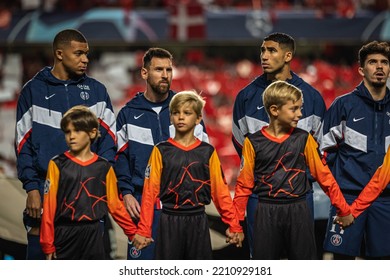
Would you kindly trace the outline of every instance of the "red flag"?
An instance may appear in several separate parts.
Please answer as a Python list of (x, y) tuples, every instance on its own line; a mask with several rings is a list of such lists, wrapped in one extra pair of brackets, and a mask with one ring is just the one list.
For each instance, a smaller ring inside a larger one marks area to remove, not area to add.
[(170, 4), (169, 8), (170, 14), (169, 22), (170, 24), (170, 38), (181, 41), (185, 41), (189, 39), (200, 39), (205, 37), (205, 19), (203, 7), (195, 1), (179, 1), (175, 0), (175, 4)]

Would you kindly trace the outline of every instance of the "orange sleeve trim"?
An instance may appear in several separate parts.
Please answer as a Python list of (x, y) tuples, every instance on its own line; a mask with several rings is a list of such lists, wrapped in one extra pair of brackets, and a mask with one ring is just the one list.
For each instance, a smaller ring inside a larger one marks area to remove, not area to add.
[(322, 160), (318, 149), (318, 145), (311, 134), (308, 134), (308, 139), (305, 148), (304, 152), (307, 163), (311, 174), (314, 178), (319, 184), (322, 189), (329, 197), (331, 202), (338, 210), (338, 214), (341, 216), (345, 216), (351, 214), (350, 208), (345, 199), (341, 191), (339, 186), (333, 176), (329, 168)]
[(160, 191), (160, 187), (162, 168), (162, 157), (159, 149), (155, 146), (152, 151), (145, 173), (145, 177), (142, 197), (141, 206), (140, 220), (138, 224), (138, 228), (137, 233), (145, 237), (151, 237), (152, 233), (152, 226), (154, 214), (154, 206), (159, 195)]
[(117, 180), (116, 176), (112, 167), (110, 167), (106, 177), (106, 184), (107, 202), (109, 211), (112, 217), (115, 221), (123, 230), (126, 235), (131, 239), (134, 235), (137, 229), (129, 214), (125, 208), (123, 201), (120, 200), (118, 190), (117, 184)]
[(57, 199), (58, 185), (60, 176), (60, 172), (57, 166), (51, 159), (48, 166), (48, 171), (44, 188), (43, 207), (43, 211), (41, 221), (41, 226), (40, 230), (41, 232), (40, 237), (40, 241), (42, 249), (45, 254), (49, 254), (56, 251), (54, 244), (54, 240), (55, 232), (54, 223), (57, 205)]
[(233, 201), (235, 207), (240, 221), (244, 220), (245, 216), (246, 207), (249, 196), (252, 194), (252, 190), (254, 186), (254, 178), (255, 156), (255, 152), (253, 147), (249, 139), (245, 137), (242, 153), (240, 168), (240, 172), (236, 182), (235, 193)]
[(390, 145), (384, 159), (383, 164), (378, 168), (369, 182), (362, 191), (352, 204), (351, 208), (353, 216), (356, 218), (371, 205), (373, 201), (377, 199), (378, 197), (384, 190), (390, 182)]

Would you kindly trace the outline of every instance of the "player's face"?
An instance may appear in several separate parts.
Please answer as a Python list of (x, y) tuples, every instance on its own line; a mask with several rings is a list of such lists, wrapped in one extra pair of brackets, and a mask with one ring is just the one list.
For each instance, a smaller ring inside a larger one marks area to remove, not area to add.
[(171, 121), (175, 128), (176, 132), (177, 133), (183, 135), (187, 133), (193, 133), (195, 126), (200, 123), (201, 119), (201, 116), (198, 116), (190, 103), (185, 103), (177, 109), (173, 110), (171, 114)]
[(77, 130), (72, 123), (71, 124), (70, 122), (65, 131), (65, 139), (70, 151), (72, 155), (78, 155), (85, 152), (88, 152), (90, 148), (91, 139), (94, 135), (95, 131), (94, 131), (90, 133), (84, 132), (86, 131)]
[(172, 61), (167, 58), (161, 58), (153, 57), (151, 60), (151, 65), (147, 68), (142, 68), (141, 75), (143, 79), (147, 81), (147, 91), (153, 93), (158, 96), (165, 95), (169, 91), (171, 84), (173, 75), (172, 66)]
[(282, 72), (284, 67), (287, 67), (287, 63), (291, 60), (292, 53), (288, 50), (282, 49), (278, 43), (274, 41), (263, 41), (261, 48), (261, 53), (260, 55), (261, 63), (264, 73), (269, 74), (276, 74)]
[(363, 77), (364, 81), (368, 84), (376, 88), (386, 87), (385, 86), (390, 73), (390, 69), (389, 62), (388, 58), (381, 54), (371, 54), (367, 56), (364, 67), (359, 67), (359, 72)]
[(59, 50), (61, 59), (62, 59), (62, 64), (64, 68), (65, 75), (67, 75), (66, 79), (69, 79), (83, 75), (86, 72), (89, 59), (88, 60), (89, 49), (88, 45), (89, 44), (75, 41), (71, 41), (70, 45), (63, 48)]
[(295, 102), (294, 102), (290, 100), (285, 104), (278, 108), (278, 115), (277, 120), (281, 126), (286, 127), (284, 128), (289, 129), (292, 127), (296, 128), (299, 120), (302, 116), (302, 107), (303, 103), (302, 98)]

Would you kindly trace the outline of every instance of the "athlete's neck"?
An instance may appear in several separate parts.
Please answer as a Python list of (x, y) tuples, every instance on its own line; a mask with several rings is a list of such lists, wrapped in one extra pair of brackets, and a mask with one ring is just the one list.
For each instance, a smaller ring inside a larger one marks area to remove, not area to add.
[(149, 101), (155, 103), (160, 103), (167, 99), (168, 97), (168, 92), (164, 94), (157, 94), (150, 90), (145, 90), (144, 95), (145, 98)]

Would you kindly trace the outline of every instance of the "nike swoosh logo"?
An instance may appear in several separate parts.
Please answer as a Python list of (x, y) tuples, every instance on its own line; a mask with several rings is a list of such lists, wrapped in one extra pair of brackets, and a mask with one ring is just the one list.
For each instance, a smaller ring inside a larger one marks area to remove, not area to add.
[(49, 96), (45, 96), (46, 101), (47, 100), (53, 97), (55, 94), (53, 94)]
[(260, 110), (264, 108), (264, 106), (259, 107), (261, 106), (257, 106), (257, 110)]
[(134, 116), (134, 119), (138, 120), (136, 119), (138, 119), (143, 115), (145, 114), (143, 112), (142, 114), (138, 116)]
[(357, 118), (359, 119), (353, 118), (353, 122), (357, 122), (364, 119), (366, 117), (361, 117), (363, 118)]

